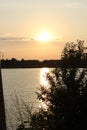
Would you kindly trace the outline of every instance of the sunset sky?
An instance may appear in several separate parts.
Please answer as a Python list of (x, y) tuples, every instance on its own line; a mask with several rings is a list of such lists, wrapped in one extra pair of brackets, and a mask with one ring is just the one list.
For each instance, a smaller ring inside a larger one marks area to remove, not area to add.
[(87, 45), (87, 0), (0, 0), (0, 49), (3, 54), (4, 52), (4, 56), (5, 60), (6, 58), (10, 59), (13, 57), (19, 59), (23, 59), (21, 58), (28, 59), (36, 59), (40, 60), (49, 59), (59, 59), (61, 54), (61, 52), (66, 42), (76, 42), (77, 39), (84, 40), (85, 40), (85, 44)]

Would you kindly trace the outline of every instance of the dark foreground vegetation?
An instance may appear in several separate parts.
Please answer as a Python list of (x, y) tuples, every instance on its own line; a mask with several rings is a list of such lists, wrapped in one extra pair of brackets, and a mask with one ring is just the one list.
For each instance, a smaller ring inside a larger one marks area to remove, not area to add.
[(47, 87), (45, 86), (40, 86), (40, 87), (37, 93), (37, 98), (44, 103), (46, 107), (44, 108), (45, 107), (40, 108), (37, 112), (33, 112), (30, 117), (30, 122), (26, 121), (30, 124), (30, 127), (26, 128), (25, 122), (22, 121), (17, 130), (87, 130), (87, 70), (86, 68), (80, 69), (77, 67), (76, 67), (73, 65), (74, 67), (70, 67), (72, 61), (72, 64), (76, 63), (74, 61), (74, 60), (79, 62), (83, 59), (84, 55), (84, 51), (86, 50), (86, 47), (84, 47), (84, 42), (82, 41), (77, 41), (77, 43), (75, 44), (73, 43), (69, 43), (65, 46), (61, 56), (61, 60), (66, 61), (64, 62), (68, 61), (69, 65), (68, 64), (69, 68), (67, 68), (66, 64), (64, 64), (64, 66), (63, 67), (54, 69), (54, 70), (46, 75), (46, 78), (48, 82), (49, 83)]
[(84, 42), (85, 41), (77, 41), (79, 45), (71, 43), (67, 43), (62, 53), (61, 58), (60, 60), (46, 60), (42, 61), (36, 60), (27, 60), (21, 59), (23, 60), (18, 60), (14, 58), (13, 58), (10, 60), (7, 59), (7, 60), (2, 59), (1, 64), (2, 64), (2, 68), (34, 68), (47, 67), (51, 68), (62, 67), (75, 67), (82, 68), (87, 67), (87, 48), (83, 46)]

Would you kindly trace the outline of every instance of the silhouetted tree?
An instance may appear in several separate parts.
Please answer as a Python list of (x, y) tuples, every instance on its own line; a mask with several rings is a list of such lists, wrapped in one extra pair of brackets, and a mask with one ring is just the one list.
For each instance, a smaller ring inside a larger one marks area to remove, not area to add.
[[(44, 103), (45, 103), (46, 107), (47, 108), (42, 108), (36, 113), (32, 115), (32, 119), (31, 123), (32, 125), (34, 130), (55, 130), (59, 129), (60, 130), (77, 130), (81, 129), (87, 130), (87, 123), (86, 125), (87, 119), (87, 69), (75, 68), (69, 68), (63, 67), (65, 68), (57, 68), (50, 73), (47, 74), (46, 77), (49, 83), (47, 87), (45, 86), (40, 86), (40, 88), (37, 95), (37, 98)], [(73, 43), (67, 44), (64, 49), (62, 55), (62, 59), (73, 59), (71, 58), (81, 59), (83, 56), (84, 52), (83, 41), (78, 41), (78, 44), (74, 45)]]
[(66, 62), (64, 62), (65, 64), (65, 65), (69, 66), (72, 67), (70, 66), (74, 67), (78, 66), (82, 66), (82, 63), (84, 59), (84, 56), (86, 56), (86, 53), (87, 47), (84, 46), (84, 41), (80, 40), (77, 40), (77, 43), (72, 43), (74, 42), (68, 43), (70, 42), (66, 43), (66, 44), (62, 52), (61, 59)]
[(77, 40), (77, 41), (76, 45), (74, 42), (68, 43), (70, 42), (67, 42), (62, 52), (61, 59), (70, 59), (75, 58), (75, 60), (79, 59), (80, 60), (83, 58), (84, 54), (84, 52), (87, 48), (85, 47), (84, 46), (84, 41), (80, 40)]

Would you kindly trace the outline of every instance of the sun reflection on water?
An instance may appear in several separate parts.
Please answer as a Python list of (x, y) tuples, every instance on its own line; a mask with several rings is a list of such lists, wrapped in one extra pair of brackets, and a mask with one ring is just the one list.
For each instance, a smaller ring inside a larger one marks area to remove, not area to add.
[(49, 86), (48, 85), (48, 82), (46, 78), (46, 74), (49, 73), (49, 68), (42, 68), (40, 74), (40, 84), (45, 87)]
[[(49, 68), (42, 68), (40, 72), (40, 82), (41, 86), (45, 87), (47, 90), (49, 88), (48, 81), (46, 77), (47, 73), (51, 72), (50, 71)], [(47, 110), (47, 107), (46, 103), (41, 100), (40, 101), (40, 105), (38, 106), (41, 108), (45, 108), (43, 109)], [(42, 95), (43, 98), (45, 95)]]

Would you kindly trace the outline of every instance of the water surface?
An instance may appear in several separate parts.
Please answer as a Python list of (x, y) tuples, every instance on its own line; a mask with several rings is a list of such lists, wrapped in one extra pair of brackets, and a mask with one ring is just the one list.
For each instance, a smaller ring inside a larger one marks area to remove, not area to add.
[[(2, 69), (3, 88), (4, 92), (5, 106), (6, 110), (6, 114), (8, 130), (14, 130), (16, 123), (16, 121), (15, 121), (14, 121), (15, 117), (17, 113), (16, 113), (14, 104), (15, 96), (15, 95), (20, 98), (21, 96), (25, 102), (28, 103), (33, 104), (34, 109), (35, 108), (38, 108), (39, 104), (40, 106), (38, 99), (37, 101), (37, 96), (35, 92), (37, 92), (37, 88), (42, 84), (46, 85), (46, 81), (44, 77), (45, 74), (51, 70), (52, 69), (44, 68), (38, 68), (33, 69)], [(13, 125), (11, 121), (12, 121), (13, 119), (14, 124), (13, 122)], [(12, 127), (10, 126), (12, 125)]]

